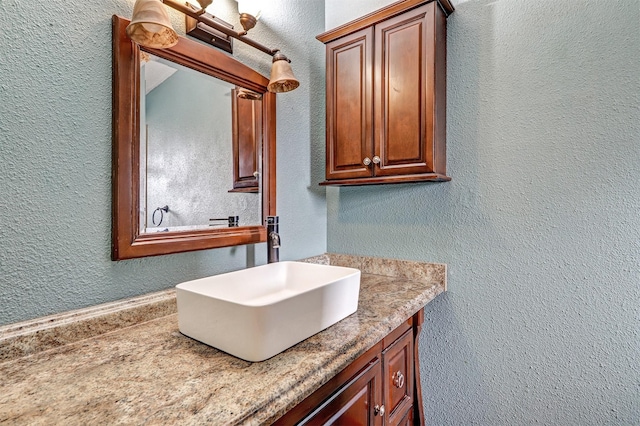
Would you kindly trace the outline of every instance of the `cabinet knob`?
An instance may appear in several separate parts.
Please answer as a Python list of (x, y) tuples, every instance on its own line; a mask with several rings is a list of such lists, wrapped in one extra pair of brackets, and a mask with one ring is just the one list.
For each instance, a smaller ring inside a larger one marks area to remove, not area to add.
[(392, 379), (393, 383), (397, 388), (401, 388), (404, 386), (405, 382), (405, 378), (401, 371), (398, 371), (392, 375)]
[(374, 415), (378, 416), (384, 416), (385, 412), (385, 408), (384, 405), (376, 405), (374, 408)]
[(365, 157), (363, 161), (363, 163), (365, 166), (369, 166), (372, 162), (372, 161), (369, 157)]
[(372, 161), (373, 161), (374, 164), (379, 165), (381, 162), (381, 158), (378, 156), (374, 156)]

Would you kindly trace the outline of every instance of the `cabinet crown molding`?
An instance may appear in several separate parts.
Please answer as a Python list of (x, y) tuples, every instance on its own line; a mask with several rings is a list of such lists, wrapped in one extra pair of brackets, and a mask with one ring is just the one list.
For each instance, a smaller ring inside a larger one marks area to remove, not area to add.
[(319, 35), (315, 37), (323, 43), (327, 43), (339, 38), (380, 22), (386, 19), (402, 13), (416, 7), (436, 1), (447, 17), (454, 12), (454, 7), (450, 0), (400, 0), (380, 9), (349, 22)]

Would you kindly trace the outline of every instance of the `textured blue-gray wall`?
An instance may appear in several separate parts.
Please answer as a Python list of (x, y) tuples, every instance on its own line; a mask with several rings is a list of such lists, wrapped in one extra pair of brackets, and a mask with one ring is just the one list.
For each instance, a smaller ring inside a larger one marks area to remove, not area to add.
[[(168, 288), (182, 281), (244, 267), (246, 263), (245, 247), (213, 250), (117, 262), (110, 261), (111, 179), (111, 15), (130, 16), (134, 0), (116, 0), (89, 3), (76, 0), (37, 2), (0, 0), (0, 325)], [(324, 109), (324, 49), (313, 37), (324, 30), (324, 3), (320, 0), (302, 2), (270, 1), (252, 35), (267, 46), (280, 47), (289, 57), (302, 86), (298, 90), (278, 96), (278, 195), (277, 199), (283, 245), (281, 258), (290, 259), (318, 254), (326, 251), (326, 205), (323, 192), (316, 188), (323, 171), (324, 115), (315, 113)], [(236, 42), (237, 57), (268, 76), (270, 57)], [(219, 14), (238, 26), (236, 1), (218, 0), (213, 4)], [(183, 17), (172, 11), (172, 19), (178, 32), (184, 33)], [(266, 251), (262, 243), (256, 250), (258, 263), (266, 263)]]
[[(278, 209), (282, 219), (283, 257), (291, 259), (324, 252), (327, 228), (329, 250), (449, 263), (449, 292), (428, 306), (421, 351), (424, 396), (429, 425), (485, 424), (640, 425), (640, 333), (640, 177), (640, 3), (636, 0), (607, 1), (504, 0), (455, 2), (457, 10), (448, 22), (448, 166), (454, 181), (445, 184), (329, 189), (326, 223), (324, 192), (316, 186), (324, 171), (324, 50), (313, 37), (324, 29), (322, 1), (273, 0), (253, 33), (256, 39), (284, 48), (303, 87), (278, 99)], [(16, 0), (0, 1), (0, 324), (7, 323), (170, 287), (180, 281), (245, 266), (244, 248), (224, 249), (119, 262), (109, 261), (110, 227), (111, 85), (110, 15), (129, 16), (134, 0), (88, 3), (75, 0), (32, 3)], [(326, 1), (327, 29), (389, 3), (383, 0)], [(236, 42), (241, 59), (268, 74), (269, 65), (262, 53), (249, 51)], [(213, 7), (233, 9), (233, 0), (217, 0)]]
[[(420, 350), (427, 425), (512, 425), (535, 424), (574, 425), (640, 425), (640, 2), (636, 0), (602, 1), (572, 0), (566, 1), (478, 0), (455, 3), (456, 11), (448, 20), (448, 171), (453, 179), (450, 183), (329, 189), (328, 194), (328, 250), (448, 263), (449, 292), (428, 305)], [(326, 0), (327, 28), (391, 2), (382, 0), (348, 2)]]

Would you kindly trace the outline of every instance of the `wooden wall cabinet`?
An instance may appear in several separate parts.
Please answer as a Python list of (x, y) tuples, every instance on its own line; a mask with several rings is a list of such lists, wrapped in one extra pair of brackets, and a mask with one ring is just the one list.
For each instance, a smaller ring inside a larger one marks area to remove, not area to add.
[(326, 94), (327, 98), (326, 161), (326, 180), (320, 185), (354, 185), (451, 180), (446, 174), (446, 18), (454, 10), (448, 0), (404, 0), (318, 36), (318, 40), (326, 44)]
[(236, 87), (232, 92), (232, 137), (233, 159), (233, 188), (228, 192), (246, 192), (259, 193), (259, 169), (260, 159), (259, 154), (262, 148), (262, 103), (261, 96), (256, 94), (256, 98), (238, 95), (245, 89)]
[(277, 421), (274, 425), (362, 425), (387, 426), (424, 424), (417, 349), (417, 341), (424, 318), (423, 309), (405, 322), (350, 365)]

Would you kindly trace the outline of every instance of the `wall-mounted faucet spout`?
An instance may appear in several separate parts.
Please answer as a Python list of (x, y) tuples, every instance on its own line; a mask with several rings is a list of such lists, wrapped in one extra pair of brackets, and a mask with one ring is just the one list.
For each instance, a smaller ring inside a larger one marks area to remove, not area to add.
[(279, 233), (279, 216), (268, 216), (266, 220), (267, 230), (267, 259), (269, 263), (279, 262), (279, 249), (281, 243)]

